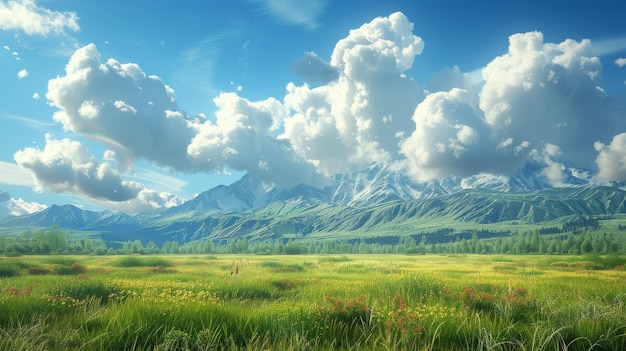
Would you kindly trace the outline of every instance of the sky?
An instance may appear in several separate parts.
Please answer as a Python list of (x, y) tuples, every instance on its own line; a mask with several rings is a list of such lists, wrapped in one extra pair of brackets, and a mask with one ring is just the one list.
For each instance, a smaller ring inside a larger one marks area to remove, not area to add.
[(232, 183), (247, 172), (281, 188), (300, 184), (325, 185), (330, 175), (358, 170), (374, 163), (390, 164), (418, 183), (451, 175), (460, 177), (483, 173), (513, 175), (529, 163), (541, 168), (541, 174), (555, 186), (563, 185), (569, 166), (589, 170), (598, 184), (626, 180), (626, 3), (611, 1), (528, 1), (511, 3), (490, 1), (350, 1), (311, 0), (145, 1), (0, 0), (0, 217), (37, 212), (52, 204), (72, 204), (91, 210), (111, 209), (130, 213), (159, 211), (179, 204), (217, 185)]

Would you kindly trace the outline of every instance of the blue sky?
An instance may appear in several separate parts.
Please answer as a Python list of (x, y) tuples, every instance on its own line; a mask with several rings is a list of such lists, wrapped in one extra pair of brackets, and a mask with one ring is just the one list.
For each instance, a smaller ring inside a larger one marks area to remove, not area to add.
[(571, 165), (591, 170), (596, 182), (626, 181), (626, 26), (626, 4), (604, 1), (499, 2), (489, 1), (322, 1), (248, 0), (200, 2), (150, 1), (116, 1), (100, 2), (5, 0), (0, 1), (0, 180), (0, 215), (34, 212), (54, 203), (72, 203), (88, 209), (110, 208), (129, 212), (156, 211), (177, 204), (219, 184), (229, 184), (248, 171), (267, 182), (287, 187), (301, 182), (322, 185), (329, 175), (355, 170), (375, 162), (392, 163), (418, 182), (449, 175), (466, 176), (482, 172), (510, 175), (531, 161), (543, 168), (543, 175), (558, 187)]

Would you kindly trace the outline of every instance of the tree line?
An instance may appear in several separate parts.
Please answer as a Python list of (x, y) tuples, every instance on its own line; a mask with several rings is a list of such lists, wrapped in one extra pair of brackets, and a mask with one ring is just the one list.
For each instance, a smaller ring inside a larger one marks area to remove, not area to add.
[(444, 241), (440, 235), (419, 235), (395, 237), (384, 237), (384, 241), (376, 238), (357, 238), (341, 240), (307, 241), (306, 238), (297, 240), (286, 240), (278, 239), (263, 241), (250, 241), (244, 237), (221, 241), (201, 240), (182, 244), (176, 241), (166, 241), (160, 246), (152, 240), (146, 243), (137, 240), (120, 243), (108, 243), (98, 238), (92, 238), (85, 235), (76, 237), (56, 226), (48, 230), (26, 231), (15, 237), (0, 237), (0, 254), (11, 255), (33, 254), (37, 255), (60, 254), (93, 254), (97, 255), (132, 254), (312, 254), (347, 254), (351, 253), (372, 254), (523, 254), (574, 255), (594, 253), (601, 254), (626, 254), (626, 240), (623, 235), (608, 233), (575, 232), (552, 234), (543, 234), (541, 229), (530, 232), (492, 232), (493, 236), (483, 230), (465, 231), (455, 235), (451, 230), (443, 230), (448, 240)]

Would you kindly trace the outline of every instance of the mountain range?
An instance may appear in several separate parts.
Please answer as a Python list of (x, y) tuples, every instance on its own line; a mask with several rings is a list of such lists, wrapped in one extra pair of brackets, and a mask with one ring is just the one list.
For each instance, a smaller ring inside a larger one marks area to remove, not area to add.
[(459, 223), (482, 225), (505, 222), (514, 225), (521, 223), (539, 223), (583, 217), (626, 213), (626, 192), (616, 187), (596, 186), (590, 182), (591, 172), (569, 168), (564, 187), (555, 188), (541, 176), (540, 170), (527, 167), (514, 177), (507, 177), (482, 174), (464, 178), (454, 177), (441, 178), (424, 183), (413, 183), (404, 173), (396, 171), (389, 165), (373, 165), (359, 171), (335, 176), (323, 188), (303, 184), (287, 189), (266, 184), (249, 173), (231, 185), (221, 185), (200, 194), (179, 206), (170, 208), (160, 213), (131, 215), (113, 211), (86, 211), (72, 205), (53, 205), (38, 213), (16, 217), (8, 217), (0, 221), (0, 227), (49, 227), (55, 225), (75, 231), (82, 231), (101, 236), (106, 241), (125, 241), (132, 240), (153, 241), (157, 244), (173, 240), (184, 242), (205, 239), (220, 241), (240, 237), (257, 240), (306, 237), (312, 239), (375, 237), (413, 234)]

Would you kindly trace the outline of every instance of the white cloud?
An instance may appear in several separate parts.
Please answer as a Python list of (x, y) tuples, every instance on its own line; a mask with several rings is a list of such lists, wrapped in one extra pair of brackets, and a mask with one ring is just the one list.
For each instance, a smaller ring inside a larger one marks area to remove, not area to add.
[(619, 58), (615, 60), (615, 64), (620, 67), (622, 67), (626, 66), (626, 58)]
[(28, 77), (29, 74), (27, 70), (25, 69), (20, 70), (17, 74), (18, 78), (18, 79), (22, 79)]
[[(92, 200), (139, 206), (136, 202), (167, 206), (173, 198), (145, 190), (139, 183), (126, 180), (112, 170), (108, 162), (114, 157), (125, 170), (131, 170), (133, 158), (142, 158), (170, 170), (185, 172), (227, 172), (231, 170), (249, 171), (268, 182), (289, 186), (304, 182), (318, 184), (324, 181), (324, 176), (350, 171), (375, 162), (401, 163), (417, 181), (452, 175), (471, 175), (483, 172), (510, 175), (528, 162), (540, 163), (546, 177), (556, 184), (564, 180), (564, 159), (582, 167), (593, 165), (598, 153), (611, 147), (592, 148), (595, 141), (605, 140), (626, 129), (626, 122), (620, 120), (623, 110), (615, 100), (606, 96), (599, 84), (601, 64), (588, 40), (545, 43), (540, 32), (516, 34), (509, 37), (509, 51), (491, 61), (482, 71), (483, 82), (476, 84), (475, 73), (463, 73), (457, 66), (436, 76), (427, 87), (432, 93), (424, 98), (416, 82), (405, 75), (425, 46), (421, 39), (413, 34), (413, 25), (401, 12), (379, 17), (353, 30), (335, 45), (329, 63), (309, 52), (303, 56), (315, 65), (315, 76), (333, 71), (337, 74), (316, 87), (288, 83), (284, 99), (247, 100), (236, 93), (221, 93), (213, 100), (217, 109), (214, 120), (202, 115), (191, 117), (178, 107), (174, 91), (157, 77), (148, 75), (136, 64), (102, 59), (94, 44), (76, 50), (68, 62), (65, 75), (49, 81), (46, 97), (57, 110), (54, 117), (65, 129), (101, 142), (113, 150), (101, 162), (77, 149), (59, 158), (65, 161), (33, 171), (42, 187), (86, 194)], [(94, 176), (101, 167), (110, 184), (130, 193), (126, 198), (115, 199), (93, 192), (74, 171), (79, 168)], [(193, 64), (216, 44), (209, 40), (201, 44), (209, 49), (187, 51), (183, 57)], [(39, 161), (58, 152), (30, 150), (30, 158)], [(65, 182), (62, 165), (71, 170), (72, 182)], [(47, 174), (58, 175), (55, 179), (42, 178)], [(31, 170), (38, 164), (32, 161)]]
[(39, 212), (44, 210), (49, 206), (42, 204), (35, 202), (27, 202), (20, 198), (16, 199), (12, 198), (7, 203), (8, 214), (12, 216), (19, 216)]
[(317, 19), (324, 11), (327, 4), (327, 0), (251, 0), (254, 2), (260, 2), (265, 12), (273, 16), (285, 24), (302, 26), (307, 29), (313, 29), (317, 28), (319, 24)]
[(520, 158), (507, 148), (513, 145), (513, 140), (508, 140), (504, 142), (492, 139), (488, 126), (484, 120), (481, 112), (473, 104), (473, 96), (463, 89), (454, 88), (448, 92), (439, 92), (428, 95), (416, 108), (413, 118), (415, 125), (413, 133), (400, 144), (401, 152), (406, 156), (406, 169), (413, 180), (420, 182), (427, 181), (434, 178), (452, 175), (463, 176), (468, 176), (483, 172), (494, 171), (496, 167), (502, 169), (511, 168), (520, 163)]
[(146, 75), (137, 64), (131, 63), (122, 64), (111, 58), (103, 63), (95, 45), (91, 44), (77, 50), (70, 59), (66, 67), (66, 75), (49, 81), (46, 97), (51, 105), (60, 108), (54, 115), (54, 120), (62, 123), (65, 129), (100, 141), (116, 152), (120, 164), (124, 164), (126, 169), (130, 169), (133, 159), (137, 157), (146, 159), (160, 165), (183, 171), (194, 171), (193, 166), (187, 156), (187, 146), (199, 127), (199, 122), (186, 118), (185, 114), (178, 109), (174, 91), (157, 77)]
[(18, 30), (22, 31), (28, 35), (37, 35), (46, 36), (50, 34), (63, 34), (69, 31), (80, 31), (78, 23), (79, 18), (75, 12), (63, 12), (55, 11), (39, 6), (35, 0), (9, 0), (0, 2), (0, 29), (5, 30)]
[(58, 193), (68, 193), (86, 197), (107, 207), (133, 212), (158, 209), (175, 200), (175, 196), (168, 194), (160, 194), (146, 188), (140, 183), (123, 179), (119, 173), (107, 162), (102, 162), (90, 155), (81, 143), (69, 139), (57, 140), (47, 135), (45, 149), (26, 148), (15, 153), (14, 158), (19, 165), (30, 171), (35, 181), (35, 191), (50, 191)]
[(0, 190), (0, 219), (4, 218), (8, 216), (19, 216), (33, 213), (41, 211), (48, 207), (46, 205), (34, 202), (27, 202), (20, 198), (18, 199), (11, 198), (8, 192)]
[[(623, 112), (616, 101), (608, 98), (597, 82), (602, 68), (599, 59), (593, 56), (591, 42), (587, 40), (579, 42), (569, 39), (557, 44), (543, 42), (543, 36), (539, 31), (512, 35), (509, 39), (509, 49), (507, 53), (496, 58), (482, 70), (483, 84), (478, 95), (474, 95), (471, 80), (457, 69), (445, 72), (433, 79), (432, 90), (443, 90), (427, 96), (414, 111), (415, 129), (410, 137), (401, 143), (401, 149), (407, 158), (406, 166), (413, 179), (423, 181), (442, 176), (453, 175), (465, 176), (485, 172), (510, 175), (528, 162), (536, 164), (543, 169), (542, 173), (553, 185), (562, 185), (566, 177), (564, 159), (580, 167), (593, 168), (596, 155), (592, 146), (595, 141), (610, 138), (614, 130), (623, 130), (626, 126), (619, 120)], [(454, 85), (468, 89), (444, 90)]]
[(179, 194), (188, 183), (182, 179), (146, 168), (140, 167), (134, 167), (132, 175), (128, 175), (128, 179), (133, 179), (144, 184), (149, 185), (154, 188), (158, 188), (160, 190)]
[(286, 109), (277, 100), (272, 98), (257, 102), (251, 102), (238, 96), (234, 93), (222, 93), (213, 100), (218, 108), (216, 115), (216, 123), (206, 122), (200, 127), (199, 132), (193, 139), (188, 148), (189, 155), (194, 158), (199, 166), (208, 171), (224, 172), (226, 167), (238, 170), (246, 170), (256, 175), (264, 181), (277, 183), (284, 186), (294, 186), (300, 183), (320, 183), (324, 178), (317, 174), (313, 164), (305, 161), (293, 152), (288, 141), (278, 139), (272, 135), (281, 124), (287, 113)]
[(417, 84), (402, 74), (413, 65), (414, 56), (421, 54), (423, 41), (412, 33), (413, 26), (403, 14), (395, 13), (387, 17), (379, 17), (350, 32), (348, 36), (338, 42), (332, 54), (330, 65), (339, 73), (339, 77), (325, 85), (312, 89), (308, 85), (298, 86), (289, 83), (284, 103), (292, 112), (292, 116), (286, 119), (284, 138), (290, 141), (296, 151), (304, 158), (316, 164), (319, 170), (327, 175), (344, 172), (375, 162), (388, 162), (399, 157), (397, 144), (401, 135), (411, 128), (411, 115), (418, 101), (419, 93)]
[(621, 133), (614, 136), (610, 144), (606, 145), (600, 142), (596, 142), (594, 145), (595, 150), (599, 152), (596, 161), (598, 168), (597, 179), (603, 181), (626, 181), (626, 133)]
[(40, 97), (39, 93), (34, 93), (32, 96), (32, 98), (36, 100), (40, 99)]
[(594, 42), (592, 50), (594, 55), (601, 56), (613, 54), (626, 50), (626, 36), (622, 37), (609, 39), (599, 40)]
[(592, 55), (591, 44), (589, 40), (576, 41), (569, 39), (557, 44), (543, 42), (543, 36), (539, 31), (512, 35), (509, 39), (509, 49), (507, 53), (494, 59), (483, 71), (485, 82), (479, 96), (479, 105), (493, 134), (503, 139), (510, 138), (527, 141), (532, 149), (542, 149), (545, 143), (557, 145), (563, 153), (563, 157), (581, 167), (592, 168), (596, 156), (592, 146), (596, 140), (607, 140), (612, 130), (621, 129), (617, 122), (620, 114), (618, 104), (608, 98), (599, 85), (598, 80), (601, 70), (601, 64), (598, 58)]

